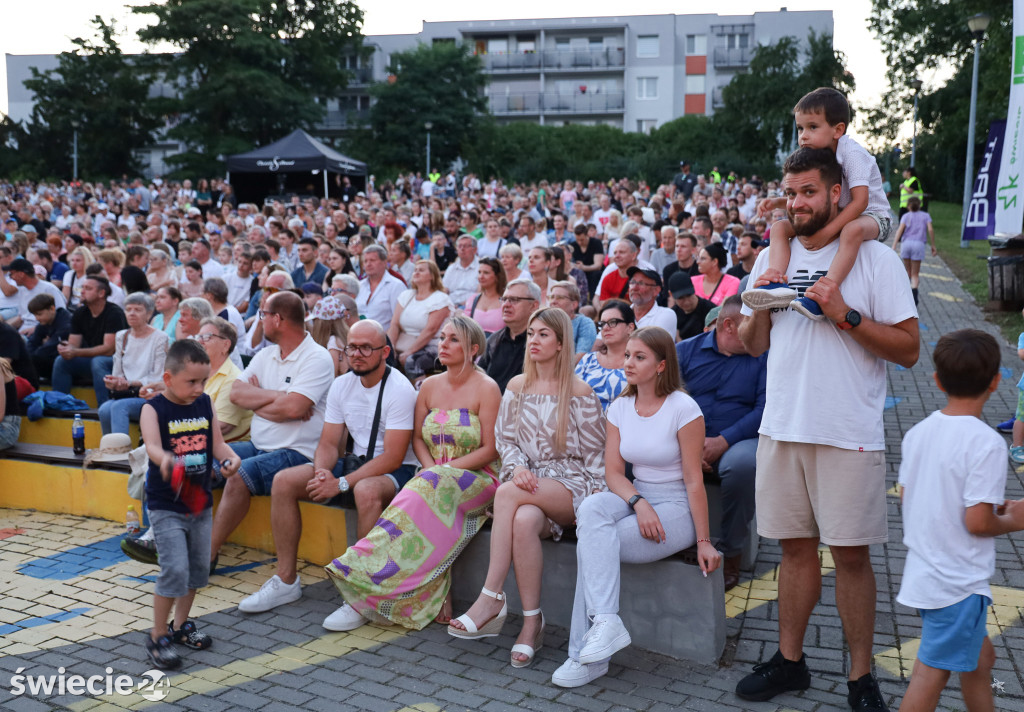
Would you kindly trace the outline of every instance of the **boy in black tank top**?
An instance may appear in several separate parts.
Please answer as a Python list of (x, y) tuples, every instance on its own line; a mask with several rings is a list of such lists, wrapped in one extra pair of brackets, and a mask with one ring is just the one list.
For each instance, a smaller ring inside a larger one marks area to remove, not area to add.
[[(179, 339), (168, 350), (163, 378), (165, 390), (144, 404), (140, 417), (140, 428), (150, 461), (146, 479), (146, 500), (159, 558), (160, 570), (154, 588), (154, 625), (146, 646), (150, 660), (159, 669), (174, 669), (182, 663), (172, 643), (199, 650), (211, 647), (211, 637), (200, 632), (188, 617), (197, 589), (206, 585), (209, 577), (212, 516), (211, 474), (214, 457), (222, 460), (221, 474), (227, 477), (235, 475), (241, 460), (224, 442), (210, 398), (203, 391), (210, 373), (209, 357), (197, 341)], [(174, 620), (167, 624), (173, 607)]]

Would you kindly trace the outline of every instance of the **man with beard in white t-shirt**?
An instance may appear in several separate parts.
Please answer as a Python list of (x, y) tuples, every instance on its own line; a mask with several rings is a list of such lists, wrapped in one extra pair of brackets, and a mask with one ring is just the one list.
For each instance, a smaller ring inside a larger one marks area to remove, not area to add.
[[(876, 587), (868, 546), (887, 541), (884, 428), (882, 415), (886, 390), (886, 361), (909, 368), (917, 362), (920, 347), (917, 315), (906, 274), (895, 252), (876, 241), (862, 242), (854, 270), (841, 287), (825, 275), (840, 243), (827, 225), (837, 215), (842, 179), (841, 169), (831, 149), (801, 148), (786, 159), (783, 182), (789, 218), (797, 234), (787, 274), (789, 285), (821, 304), (826, 320), (812, 321), (787, 308), (754, 313), (746, 307), (739, 335), (752, 357), (768, 351), (766, 405), (759, 433), (755, 490), (759, 534), (781, 540), (782, 556), (779, 578), (779, 651), (737, 684), (736, 694), (744, 700), (767, 700), (784, 691), (808, 689), (811, 680), (803, 650), (807, 622), (820, 596), (821, 578), (818, 546), (828, 544), (836, 567), (836, 599), (850, 653), (848, 702), (855, 710), (889, 710), (870, 671), (875, 620)], [(756, 260), (750, 278), (754, 285), (767, 267), (769, 247)]]

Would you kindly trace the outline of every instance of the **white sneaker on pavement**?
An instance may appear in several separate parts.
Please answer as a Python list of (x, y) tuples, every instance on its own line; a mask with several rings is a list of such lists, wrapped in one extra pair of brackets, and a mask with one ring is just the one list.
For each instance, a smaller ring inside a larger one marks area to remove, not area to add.
[(242, 600), (238, 605), (238, 610), (245, 613), (256, 613), (265, 612), (281, 605), (292, 603), (300, 599), (302, 595), (301, 581), (297, 575), (295, 582), (291, 584), (285, 584), (279, 576), (274, 575), (255, 593)]
[(607, 661), (586, 665), (570, 658), (552, 674), (552, 683), (558, 686), (568, 688), (578, 687), (589, 683), (607, 674), (609, 666)]
[(348, 631), (353, 630), (369, 622), (366, 618), (365, 618), (349, 604), (347, 602), (333, 613), (326, 617), (323, 623), (323, 627), (328, 630), (335, 631)]

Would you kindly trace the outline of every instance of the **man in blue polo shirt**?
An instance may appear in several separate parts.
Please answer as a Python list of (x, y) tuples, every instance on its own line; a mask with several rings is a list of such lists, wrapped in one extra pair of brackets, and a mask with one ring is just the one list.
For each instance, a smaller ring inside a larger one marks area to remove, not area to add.
[(723, 570), (726, 591), (738, 584), (742, 544), (749, 533), (749, 524), (754, 514), (754, 481), (759, 428), (765, 404), (767, 353), (755, 358), (748, 354), (738, 335), (742, 300), (735, 295), (724, 300), (714, 329), (676, 344), (682, 378), (691, 396), (696, 400), (705, 417), (706, 435), (702, 462), (706, 474), (716, 475), (721, 479), (722, 513), (720, 548), (725, 558)]

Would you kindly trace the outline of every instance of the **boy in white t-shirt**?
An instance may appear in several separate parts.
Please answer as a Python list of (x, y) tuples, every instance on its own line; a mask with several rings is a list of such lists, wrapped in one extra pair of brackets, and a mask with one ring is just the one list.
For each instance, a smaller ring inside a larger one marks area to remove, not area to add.
[(981, 420), (982, 408), (999, 383), (1000, 349), (991, 334), (966, 328), (943, 336), (934, 350), (935, 380), (948, 397), (947, 406), (913, 427), (903, 440), (899, 482), (901, 486), (905, 545), (909, 548), (897, 602), (918, 609), (922, 619), (921, 641), (909, 686), (900, 708), (901, 712), (934, 711), (951, 672), (959, 672), (963, 697), (968, 710), (992, 709), (991, 669), (996, 655), (986, 630), (986, 612), (991, 600), (989, 581), (995, 570), (995, 536), (1024, 529), (1024, 501), (1004, 501), (1007, 448), (1003, 439)]
[[(853, 268), (862, 241), (887, 240), (892, 230), (892, 217), (876, 161), (865, 149), (845, 134), (850, 120), (850, 108), (845, 96), (833, 88), (819, 88), (804, 96), (794, 108), (799, 146), (819, 149), (828, 148), (834, 151), (842, 169), (842, 191), (839, 202), (840, 212), (834, 219), (819, 227), (839, 236), (839, 249), (829, 268), (827, 276), (841, 285)], [(775, 221), (770, 230), (770, 264), (753, 289), (748, 289), (741, 295), (745, 305), (755, 310), (789, 307), (811, 319), (822, 320), (824, 316), (818, 304), (813, 300), (786, 286), (786, 271), (790, 258), (790, 241), (796, 234), (788, 219)], [(787, 199), (783, 197), (763, 200), (758, 207), (759, 216), (787, 205)]]

